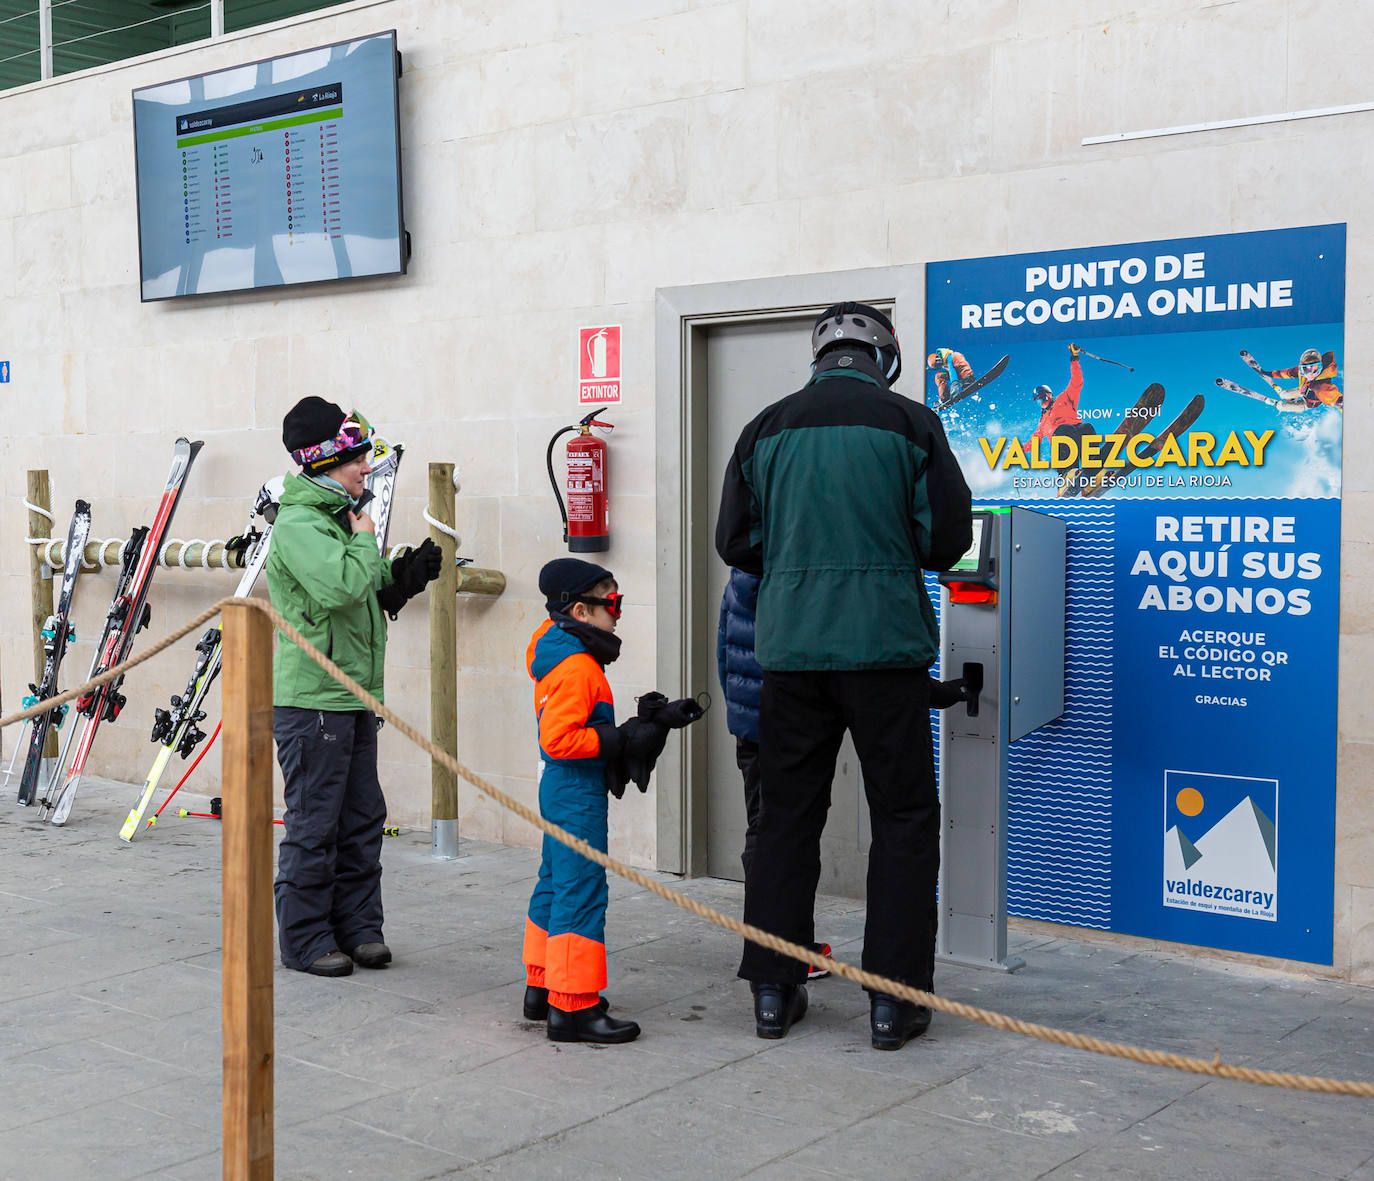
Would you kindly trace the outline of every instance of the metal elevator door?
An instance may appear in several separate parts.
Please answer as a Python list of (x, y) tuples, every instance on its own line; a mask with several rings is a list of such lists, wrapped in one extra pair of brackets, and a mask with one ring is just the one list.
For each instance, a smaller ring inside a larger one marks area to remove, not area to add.
[[(706, 572), (706, 601), (693, 613), (697, 666), (712, 669), (713, 697), (721, 692), (715, 672), (719, 606), (729, 571), (714, 551), (714, 532), (725, 468), (741, 430), (761, 409), (803, 386), (809, 376), (810, 333), (815, 314), (811, 313), (795, 318), (750, 321), (705, 329), (704, 385), (694, 403), (704, 418), (706, 466), (700, 477), (706, 482), (709, 510), (702, 519), (692, 520), (692, 544)], [(870, 837), (869, 817), (852, 740), (846, 735), (839, 753), (823, 844), (819, 892), (864, 898)], [(742, 777), (736, 766), (735, 740), (728, 730), (723, 696), (719, 707), (708, 711), (705, 761), (708, 853), (707, 872), (712, 876), (742, 881), (741, 855), (746, 824)]]

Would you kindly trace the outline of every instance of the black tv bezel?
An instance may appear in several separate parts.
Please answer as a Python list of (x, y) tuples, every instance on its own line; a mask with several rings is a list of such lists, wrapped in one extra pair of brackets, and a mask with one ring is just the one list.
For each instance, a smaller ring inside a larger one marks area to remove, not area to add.
[[(187, 300), (201, 300), (260, 292), (286, 291), (332, 284), (384, 279), (407, 274), (411, 253), (405, 218), (401, 139), (399, 85), (402, 68), (396, 28), (391, 28), (248, 61), (133, 88), (131, 92), (131, 131), (134, 139), (136, 222), (138, 241), (138, 288), (141, 304)], [(140, 171), (138, 161), (137, 115), (136, 96), (143, 91), (281, 60), (303, 54), (387, 36), (391, 39), (393, 67), (393, 108), (395, 127), (395, 169), (397, 204), (398, 269), (359, 276), (342, 276), (256, 286), (233, 287), (207, 292), (186, 292), (150, 297), (144, 295), (144, 282)]]

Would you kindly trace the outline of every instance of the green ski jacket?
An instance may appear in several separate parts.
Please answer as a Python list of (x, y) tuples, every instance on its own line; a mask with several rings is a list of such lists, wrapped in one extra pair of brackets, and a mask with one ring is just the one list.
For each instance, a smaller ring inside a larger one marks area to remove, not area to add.
[[(383, 699), (386, 622), (375, 593), (391, 581), (390, 562), (382, 560), (375, 537), (369, 533), (353, 533), (341, 515), (349, 500), (345, 494), (299, 475), (288, 475), (272, 534), (266, 568), (270, 598), (275, 608), (311, 642), (378, 698)], [(327, 674), (285, 635), (281, 635), (274, 660), (274, 705), (331, 711), (353, 711), (366, 707)]]
[(716, 550), (727, 564), (762, 576), (756, 611), (756, 659), (768, 671), (852, 670), (929, 667), (938, 654), (938, 631), (921, 571), (948, 569), (971, 544), (971, 494), (937, 417), (931, 410), (890, 390), (876, 365), (847, 353), (823, 357), (812, 380), (801, 390), (768, 407), (744, 428), (726, 469), (716, 533)]

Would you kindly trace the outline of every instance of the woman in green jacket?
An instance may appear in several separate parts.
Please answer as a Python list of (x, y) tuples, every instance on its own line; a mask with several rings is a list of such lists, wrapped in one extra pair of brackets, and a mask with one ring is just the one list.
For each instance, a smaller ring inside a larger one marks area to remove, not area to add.
[[(323, 977), (349, 975), (355, 965), (381, 969), (393, 958), (383, 938), (380, 853), (387, 808), (377, 774), (377, 718), (283, 635), (274, 660), (274, 734), (285, 782), (285, 832), (279, 852), (275, 897), (282, 964)], [(392, 615), (439, 573), (440, 552), (431, 540), (389, 562), (380, 555), (373, 522), (363, 508), (372, 430), (363, 417), (313, 395), (302, 400), (284, 417), (283, 441), (302, 473), (287, 476), (266, 565), (270, 596), (276, 609), (311, 642), (378, 699), (383, 698), (386, 628), (383, 607)]]

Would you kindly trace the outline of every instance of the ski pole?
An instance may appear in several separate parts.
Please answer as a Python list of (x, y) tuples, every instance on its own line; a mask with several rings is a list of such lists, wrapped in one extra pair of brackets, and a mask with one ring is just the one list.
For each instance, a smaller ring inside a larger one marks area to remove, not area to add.
[[(15, 742), (15, 747), (8, 765), (4, 773), (4, 784), (8, 785), (17, 756), (20, 750), (24, 745), (23, 739), (29, 728), (33, 723), (33, 719), (29, 719), (24, 724)], [(27, 704), (24, 708), (28, 708)]]
[(147, 827), (153, 827), (156, 823), (158, 818), (176, 793), (195, 769), (198, 764), (211, 747), (220, 732), (222, 721), (215, 728), (209, 739), (198, 755), (153, 816), (147, 822)]
[(1125, 369), (1130, 372), (1134, 372), (1134, 368), (1121, 362), (1102, 357), (1084, 350), (1080, 349), (1082, 355), (1101, 362), (1116, 365)]
[[(178, 809), (176, 813), (179, 817), (206, 818), (218, 820), (223, 819), (219, 814), (211, 813), (190, 811), (186, 809)], [(279, 818), (274, 818), (273, 824), (284, 825), (284, 820)]]

